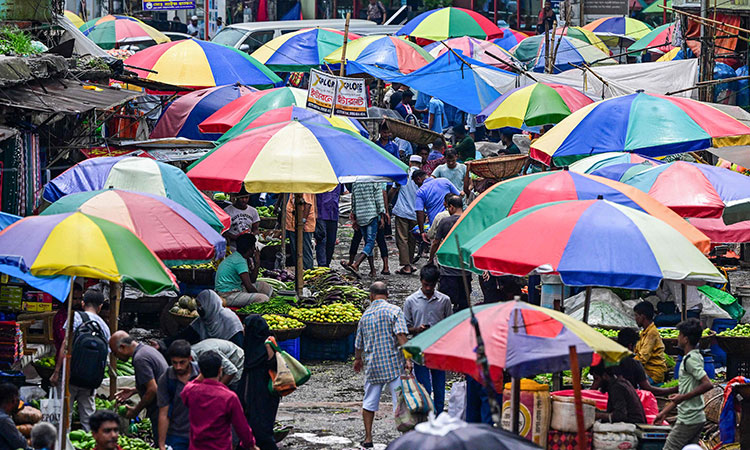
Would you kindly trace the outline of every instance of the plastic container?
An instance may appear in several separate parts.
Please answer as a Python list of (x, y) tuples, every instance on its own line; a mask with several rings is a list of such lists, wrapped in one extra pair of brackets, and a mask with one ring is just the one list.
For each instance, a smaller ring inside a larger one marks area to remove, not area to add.
[[(716, 377), (714, 359), (711, 355), (704, 355), (704, 369), (709, 379), (715, 379)], [(679, 379), (679, 371), (681, 363), (683, 356), (679, 355), (676, 361), (673, 378), (675, 379)]]
[[(547, 437), (549, 429), (551, 416), (551, 407), (549, 389), (549, 385), (541, 384), (529, 379), (521, 379), (519, 426), (519, 434), (543, 448), (547, 448)], [(504, 385), (501, 423), (504, 430), (511, 430), (511, 383)]]
[(313, 338), (303, 335), (300, 339), (300, 355), (302, 360), (327, 360), (346, 361), (354, 352), (355, 333), (349, 336), (341, 339), (327, 340)]
[(277, 342), (278, 347), (282, 350), (286, 351), (288, 354), (298, 360), (300, 359), (300, 338), (298, 338), (282, 341)]
[[(577, 432), (577, 424), (574, 398), (570, 397), (564, 397), (552, 396), (552, 415), (550, 427), (555, 430), (571, 433)], [(588, 430), (594, 425), (596, 409), (594, 402), (589, 400), (583, 399), (583, 412), (585, 429)]]
[[(720, 367), (726, 366), (727, 362), (726, 352), (717, 344), (715, 343), (709, 348), (714, 359), (715, 366)], [(728, 329), (732, 329), (737, 325), (737, 321), (733, 319), (714, 319), (711, 330), (718, 334)]]

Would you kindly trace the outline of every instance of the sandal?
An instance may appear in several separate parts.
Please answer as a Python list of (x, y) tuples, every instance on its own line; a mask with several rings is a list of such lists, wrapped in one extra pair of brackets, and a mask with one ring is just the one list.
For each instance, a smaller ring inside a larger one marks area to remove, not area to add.
[(354, 275), (357, 279), (361, 279), (361, 276), (358, 271), (353, 268), (350, 264), (344, 264), (342, 261), (341, 265), (347, 270)]
[(395, 273), (401, 275), (412, 275), (414, 274), (414, 270), (406, 272), (403, 268), (399, 268)]
[(373, 448), (374, 445), (373, 442), (366, 442), (363, 441), (359, 443), (362, 448)]
[(387, 276), (391, 275), (390, 271), (384, 271), (386, 270), (382, 271), (381, 270), (381, 275), (383, 275)]

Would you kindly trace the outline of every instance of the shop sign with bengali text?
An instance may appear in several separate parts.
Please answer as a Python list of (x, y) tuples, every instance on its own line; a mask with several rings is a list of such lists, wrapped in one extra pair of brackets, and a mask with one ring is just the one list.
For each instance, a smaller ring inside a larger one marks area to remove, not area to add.
[(173, 10), (184, 9), (196, 9), (196, 4), (195, 0), (143, 0), (143, 11), (150, 11)]
[(320, 71), (312, 69), (310, 73), (307, 102), (307, 107), (325, 114), (331, 114), (333, 108), (333, 115), (363, 118), (368, 117), (367, 106), (367, 97), (364, 79), (339, 77)]

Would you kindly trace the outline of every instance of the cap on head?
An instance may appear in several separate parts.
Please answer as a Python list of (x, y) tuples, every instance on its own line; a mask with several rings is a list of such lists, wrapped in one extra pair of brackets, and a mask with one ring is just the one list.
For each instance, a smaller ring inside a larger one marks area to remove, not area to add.
[(409, 161), (410, 162), (418, 163), (422, 163), (422, 157), (418, 155), (411, 155)]
[(198, 16), (197, 15), (193, 15), (191, 18), (191, 21), (196, 21), (198, 20)]

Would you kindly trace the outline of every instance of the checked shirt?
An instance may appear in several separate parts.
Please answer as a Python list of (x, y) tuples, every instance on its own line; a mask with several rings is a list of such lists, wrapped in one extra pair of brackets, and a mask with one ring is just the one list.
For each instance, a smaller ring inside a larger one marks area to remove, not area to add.
[(371, 384), (382, 384), (397, 378), (403, 371), (404, 357), (398, 346), (396, 334), (408, 334), (405, 318), (402, 310), (398, 307), (389, 303), (385, 300), (380, 299), (373, 301), (360, 320), (355, 343), (355, 347), (364, 351), (365, 379)]

